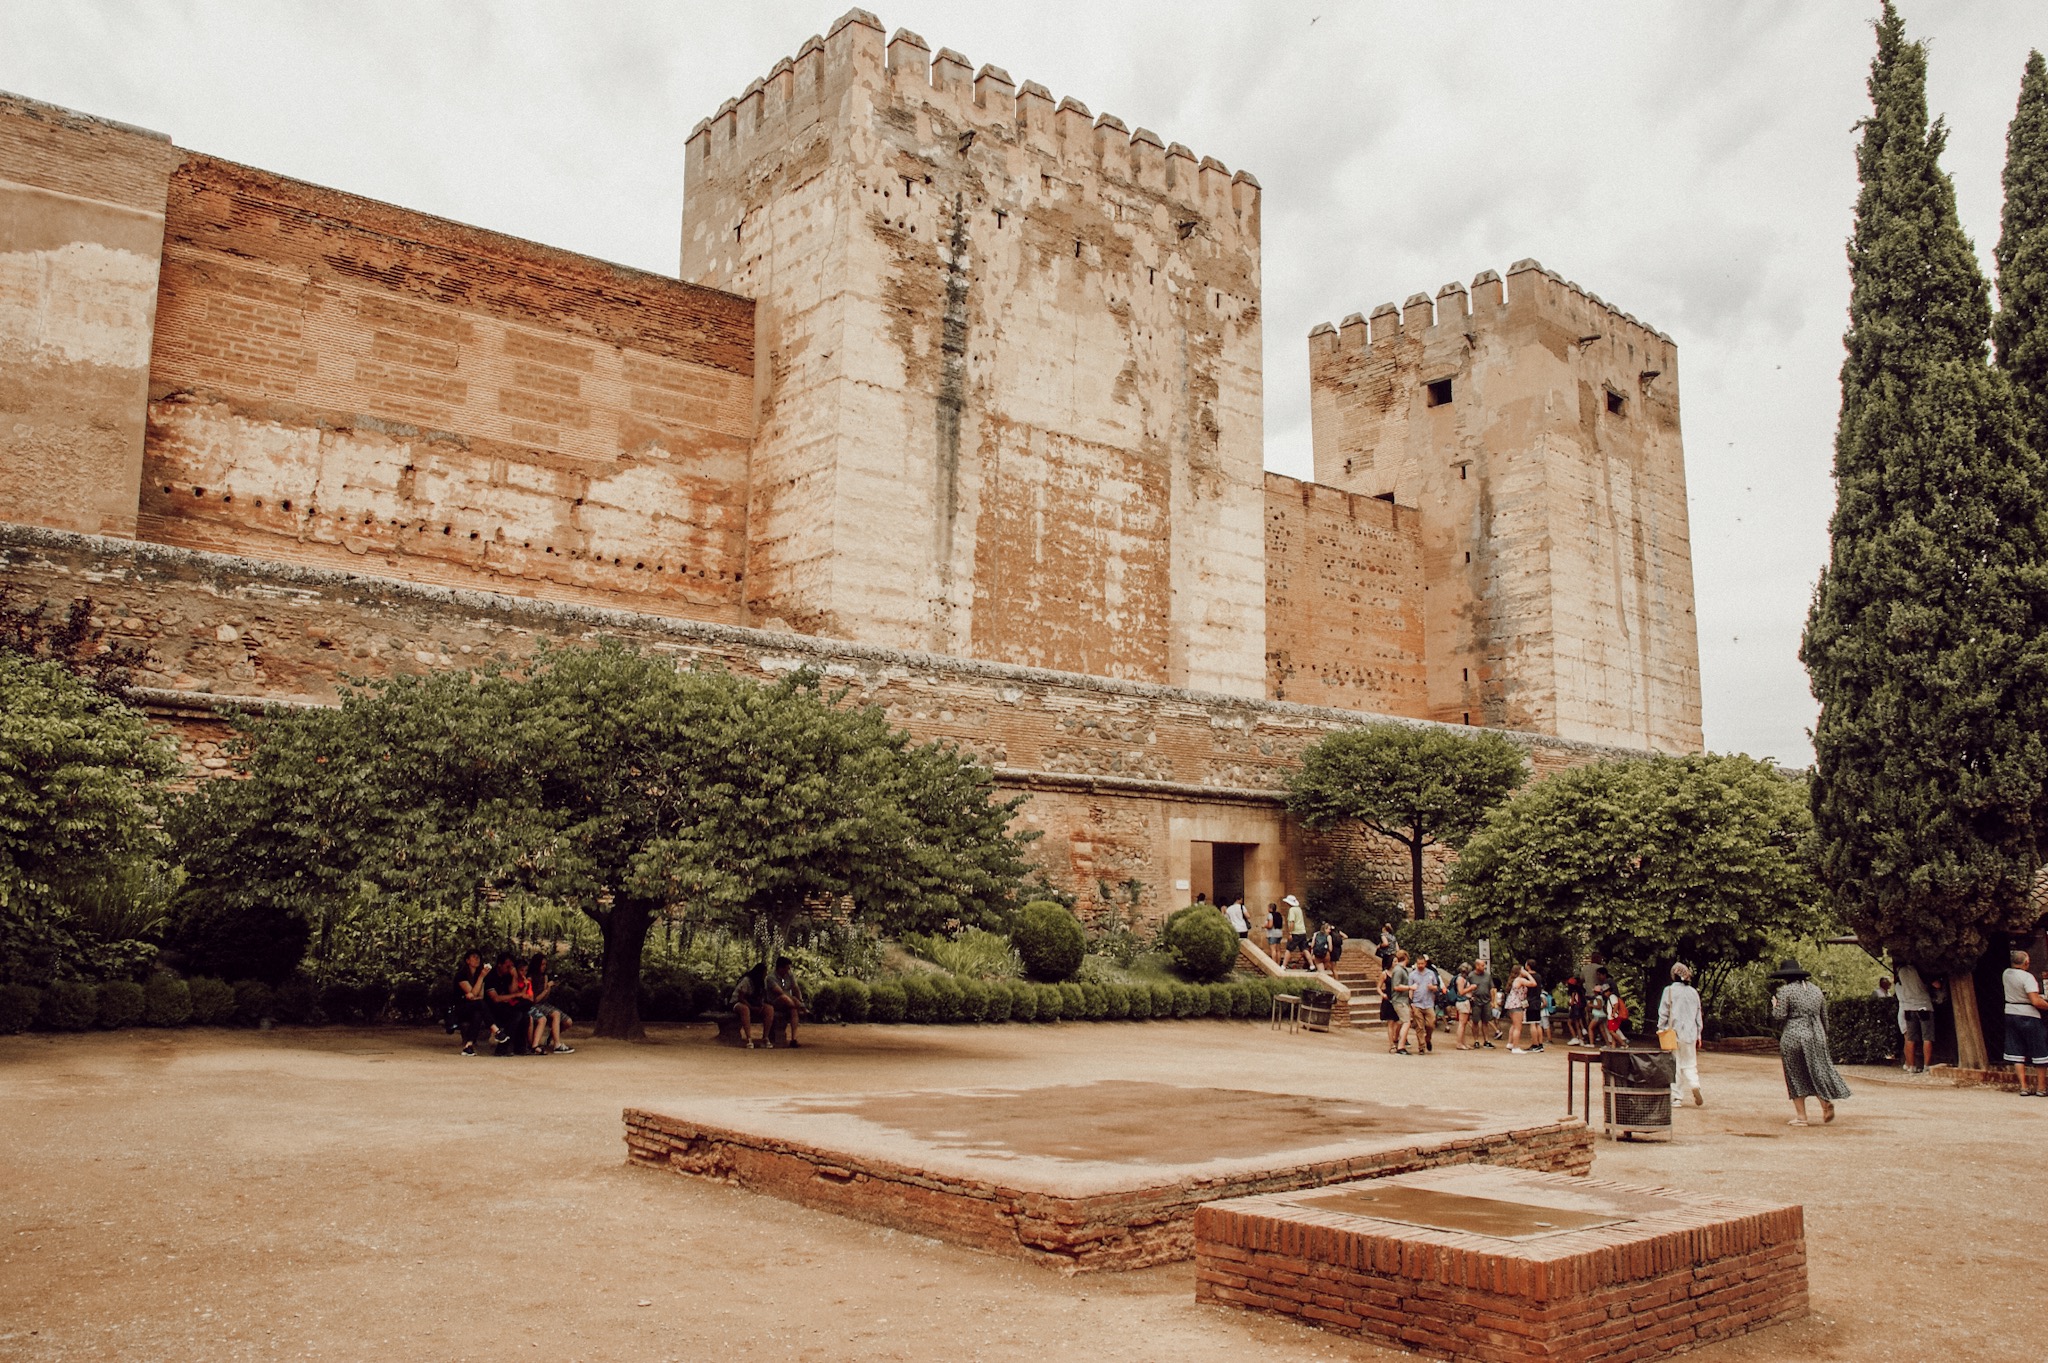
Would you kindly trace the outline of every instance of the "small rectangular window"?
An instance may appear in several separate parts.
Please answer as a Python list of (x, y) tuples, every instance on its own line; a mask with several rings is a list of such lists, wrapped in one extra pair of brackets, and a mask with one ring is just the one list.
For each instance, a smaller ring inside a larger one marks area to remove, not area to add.
[(1609, 388), (1606, 393), (1606, 409), (1609, 414), (1620, 416), (1626, 416), (1626, 400), (1624, 396)]
[(1463, 721), (1465, 725), (1471, 725), (1471, 717), (1469, 712), (1463, 712)]
[(1450, 377), (1426, 383), (1426, 405), (1431, 408), (1450, 404), (1453, 400), (1453, 382)]

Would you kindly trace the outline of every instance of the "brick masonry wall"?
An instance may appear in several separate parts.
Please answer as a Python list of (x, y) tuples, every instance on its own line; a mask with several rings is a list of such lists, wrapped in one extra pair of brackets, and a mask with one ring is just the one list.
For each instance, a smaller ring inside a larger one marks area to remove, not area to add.
[(1424, 671), (1423, 586), (1419, 514), (1412, 508), (1268, 472), (1265, 476), (1267, 515), (1266, 542), (1267, 695), (1272, 698), (1426, 718), (1429, 710)]
[(148, 446), (139, 507), (144, 539), (553, 599), (597, 602), (687, 618), (738, 621), (745, 566), (747, 460), (753, 425), (753, 304), (734, 297), (189, 153), (170, 180), (164, 266), (150, 379)]
[(143, 417), (164, 225), (166, 183), (177, 154), (163, 136), (0, 93), (0, 516), (89, 533), (131, 536), (136, 531), (137, 488), (143, 449)]
[(1173, 1181), (1158, 1187), (1078, 1197), (941, 1175), (876, 1159), (860, 1159), (787, 1140), (711, 1127), (633, 1108), (624, 1112), (628, 1158), (636, 1164), (724, 1182), (817, 1208), (1072, 1273), (1140, 1268), (1187, 1259), (1195, 1253), (1195, 1210), (1206, 1202), (1460, 1164), (1481, 1163), (1581, 1175), (1592, 1167), (1591, 1133), (1574, 1118), (1509, 1133), (1492, 1133), (1217, 1179)]
[[(698, 661), (766, 679), (809, 665), (919, 738), (951, 740), (992, 762), (1006, 787), (1031, 794), (1022, 821), (1047, 833), (1035, 847), (1048, 876), (1092, 905), (1100, 883), (1136, 879), (1146, 888), (1142, 911), (1155, 917), (1184, 903), (1190, 839), (1258, 844), (1248, 868), (1247, 892), (1266, 900), (1303, 883), (1280, 793), (1300, 750), (1326, 733), (1373, 719), (1357, 712), (1223, 696), (498, 594), (463, 590), (0, 523), (0, 579), (24, 601), (91, 598), (108, 637), (145, 650), (140, 678), (164, 713), (185, 718), (235, 697), (331, 704), (342, 676), (377, 677), (528, 657), (542, 640), (582, 642), (615, 636), (686, 665)], [(1518, 736), (1539, 771), (1626, 752), (1535, 736)]]
[[(1291, 1317), (1338, 1332), (1364, 1335), (1424, 1355), (1490, 1363), (1559, 1360), (1565, 1363), (1618, 1363), (1666, 1356), (1804, 1316), (1808, 1308), (1803, 1216), (1798, 1206), (1770, 1206), (1673, 1192), (1687, 1207), (1679, 1213), (1523, 1242), (1379, 1222), (1272, 1201), (1206, 1205), (1196, 1215), (1197, 1300)], [(1620, 1187), (1593, 1181), (1581, 1189)]]

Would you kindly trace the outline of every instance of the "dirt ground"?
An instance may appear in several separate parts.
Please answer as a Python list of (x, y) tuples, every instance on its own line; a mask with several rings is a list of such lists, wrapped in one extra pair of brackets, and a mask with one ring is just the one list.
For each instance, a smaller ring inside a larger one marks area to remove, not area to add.
[[(620, 1110), (688, 1095), (737, 1096), (1121, 1080), (1210, 1085), (1547, 1118), (1563, 1109), (1562, 1054), (1391, 1056), (1369, 1035), (1281, 1034), (1248, 1023), (1204, 1022), (971, 1028), (815, 1027), (800, 1051), (746, 1052), (712, 1045), (709, 1028), (657, 1028), (653, 1045), (586, 1043), (573, 1057), (465, 1059), (429, 1030), (206, 1031), (0, 1038), (0, 1357), (7, 1360), (732, 1359), (1096, 1359), (1399, 1358), (1367, 1344), (1194, 1302), (1191, 1265), (1072, 1278), (746, 1193), (625, 1165)], [(1805, 1203), (1814, 1314), (1805, 1322), (1691, 1354), (1704, 1363), (1785, 1359), (2007, 1360), (2041, 1355), (2038, 1182), (2048, 1163), (2048, 1103), (1857, 1069), (1836, 1125), (1793, 1130), (1774, 1059), (1703, 1056), (1708, 1107), (1682, 1111), (1673, 1143), (1600, 1143), (1598, 1177)]]

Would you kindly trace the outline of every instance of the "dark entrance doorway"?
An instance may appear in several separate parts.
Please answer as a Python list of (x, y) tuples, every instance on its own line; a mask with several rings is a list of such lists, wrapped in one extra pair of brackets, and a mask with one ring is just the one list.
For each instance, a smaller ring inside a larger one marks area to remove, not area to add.
[(1244, 869), (1247, 844), (1225, 843), (1213, 843), (1212, 848), (1212, 865), (1213, 903), (1224, 907), (1243, 896), (1245, 886)]

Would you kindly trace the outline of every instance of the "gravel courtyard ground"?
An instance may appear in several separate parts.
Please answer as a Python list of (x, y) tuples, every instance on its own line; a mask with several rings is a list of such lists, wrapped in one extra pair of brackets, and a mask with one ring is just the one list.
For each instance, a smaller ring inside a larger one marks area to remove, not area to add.
[[(1467, 1107), (1517, 1118), (1549, 1117), (1563, 1109), (1562, 1053), (1390, 1056), (1371, 1035), (1276, 1034), (1258, 1025), (1206, 1022), (980, 1027), (815, 1027), (800, 1051), (746, 1052), (712, 1045), (709, 1027), (655, 1029), (653, 1045), (587, 1043), (572, 1057), (466, 1060), (428, 1029), (146, 1033), (0, 1038), (0, 1359), (20, 1360), (718, 1359), (1172, 1359), (1179, 1363), (1269, 1356), (1390, 1359), (1406, 1356), (1276, 1321), (1195, 1305), (1191, 1265), (1074, 1279), (718, 1186), (626, 1167), (620, 1110), (690, 1094), (739, 1095), (1132, 1079)], [(1773, 1359), (2008, 1360), (2042, 1355), (2039, 1184), (2048, 1163), (2048, 1103), (1851, 1069), (1854, 1097), (1835, 1126), (1793, 1130), (1774, 1059), (1706, 1056), (1707, 1108), (1682, 1111), (1674, 1143), (1599, 1143), (1597, 1176), (1805, 1203), (1814, 1315), (1804, 1323), (1690, 1354), (1704, 1363)]]

